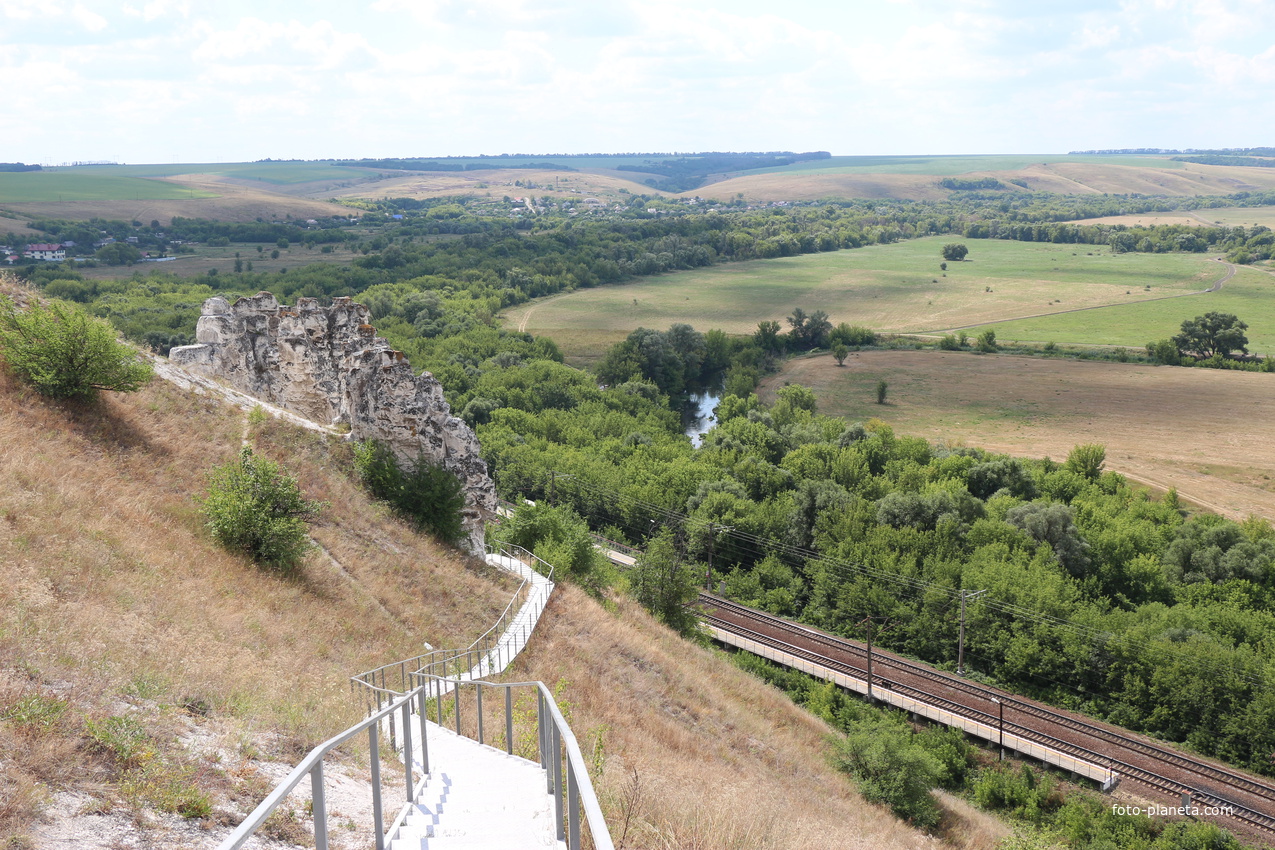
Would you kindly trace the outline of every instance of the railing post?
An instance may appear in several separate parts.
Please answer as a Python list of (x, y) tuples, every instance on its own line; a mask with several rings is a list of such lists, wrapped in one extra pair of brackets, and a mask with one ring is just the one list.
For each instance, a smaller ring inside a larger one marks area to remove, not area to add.
[(458, 679), (453, 685), (454, 702), (455, 712), (455, 726), (457, 734), (461, 735), (460, 688), (460, 683)]
[(434, 683), (437, 687), (436, 705), (437, 711), (437, 723), (441, 728), (443, 724), (443, 712), (442, 707), (443, 697), (441, 680), (434, 679)]
[(369, 736), (374, 827), (376, 850), (384, 850), (384, 828), (380, 771), (379, 748), (379, 723), (374, 723), (368, 727)]
[(418, 714), (420, 725), (423, 773), (427, 775), (430, 773), (427, 737), (427, 706), (426, 691), (425, 687), (419, 687), (418, 692)]
[(484, 728), (482, 704), (482, 684), (477, 682), (476, 687), (477, 709), (477, 719), (478, 741), (481, 745), (485, 743), (484, 738)]
[(319, 760), (311, 771), (312, 797), (312, 807), (314, 830), (314, 835), (316, 850), (328, 850), (328, 839), (323, 770), (323, 761)]
[(580, 808), (578, 783), (572, 763), (568, 760), (567, 771), (567, 796), (568, 818), (568, 830), (567, 845), (570, 850), (580, 850)]
[(556, 723), (551, 723), (551, 731), (554, 781), (554, 795), (556, 827), (556, 837), (559, 841), (564, 840), (563, 805), (562, 765), (561, 742), (561, 732)]
[(506, 732), (507, 754), (513, 755), (513, 736), (514, 732), (512, 712), (512, 688), (506, 684), (505, 689), (505, 718)]
[(412, 741), (410, 717), (411, 702), (409, 698), (402, 705), (402, 717), (404, 748), (404, 754), (403, 758), (405, 773), (406, 802), (411, 802), (413, 798), (412, 749)]
[(546, 775), (546, 793), (553, 791), (553, 779), (551, 774), (546, 731), (544, 697), (537, 687), (537, 721), (539, 762)]

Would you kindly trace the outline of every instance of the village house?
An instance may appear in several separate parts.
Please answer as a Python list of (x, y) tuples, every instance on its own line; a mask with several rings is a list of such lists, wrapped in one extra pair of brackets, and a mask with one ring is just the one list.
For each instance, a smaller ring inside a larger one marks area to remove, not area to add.
[(61, 261), (65, 260), (65, 250), (62, 245), (51, 243), (33, 243), (27, 245), (25, 250), (22, 256), (32, 259), (46, 261)]

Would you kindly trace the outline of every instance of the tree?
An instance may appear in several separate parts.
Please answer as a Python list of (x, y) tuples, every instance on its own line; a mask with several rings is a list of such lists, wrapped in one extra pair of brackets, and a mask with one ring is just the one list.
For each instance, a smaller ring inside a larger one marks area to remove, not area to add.
[(386, 502), (418, 531), (427, 531), (447, 543), (458, 541), (463, 533), (461, 512), (465, 501), (462, 485), (455, 475), (420, 456), (407, 468), (402, 467), (387, 445), (378, 441), (366, 441), (355, 446), (355, 464), (361, 480), (373, 496)]
[(942, 763), (914, 741), (910, 730), (890, 719), (865, 719), (854, 724), (835, 748), (832, 758), (834, 765), (857, 780), (860, 791), (867, 800), (888, 804), (895, 814), (921, 827), (937, 826), (942, 814), (929, 790), (939, 784), (945, 773)]
[(976, 341), (976, 346), (978, 351), (984, 353), (993, 353), (999, 350), (996, 340), (995, 332), (991, 329), (987, 329), (979, 334)]
[(690, 605), (698, 596), (695, 567), (685, 559), (675, 544), (671, 531), (665, 530), (648, 542), (645, 552), (639, 557), (631, 573), (631, 591), (634, 597), (658, 619), (681, 634), (688, 635), (694, 632), (698, 623), (697, 615)]
[(968, 255), (968, 248), (964, 244), (958, 243), (948, 243), (942, 247), (941, 252), (944, 260), (953, 261), (962, 261)]
[(883, 378), (877, 382), (876, 389), (876, 398), (878, 404), (885, 404), (888, 390), (888, 384)]
[(126, 243), (116, 242), (104, 246), (96, 251), (94, 258), (109, 265), (132, 265), (141, 259), (141, 252), (136, 246)]
[(1181, 365), (1181, 354), (1172, 340), (1168, 339), (1156, 340), (1145, 345), (1148, 356), (1158, 363), (1164, 365)]
[(317, 516), (326, 504), (303, 499), (296, 480), (282, 472), (274, 462), (255, 455), (250, 447), (243, 447), (238, 460), (217, 468), (211, 474), (207, 495), (202, 500), (202, 508), (214, 538), (225, 547), (247, 555), (259, 564), (286, 574), (295, 572), (305, 554), (313, 547), (309, 540), (307, 522)]
[(1097, 481), (1102, 473), (1105, 462), (1105, 447), (1101, 444), (1084, 444), (1075, 446), (1069, 454), (1064, 467), (1070, 471), (1082, 476), (1091, 481)]
[(45, 395), (55, 398), (93, 398), (100, 391), (132, 392), (138, 390), (151, 379), (154, 370), (132, 348), (117, 341), (114, 330), (107, 322), (92, 317), (73, 305), (54, 303), (44, 305), (33, 301), (26, 310), (19, 310), (12, 300), (0, 295), (0, 350), (11, 369)]
[(755, 342), (759, 348), (768, 353), (776, 353), (782, 349), (783, 344), (779, 337), (780, 325), (778, 321), (769, 320), (760, 322), (753, 336)]
[(844, 362), (848, 355), (849, 351), (848, 347), (843, 343), (838, 342), (832, 346), (832, 354), (838, 366), (843, 366)]
[(1244, 332), (1248, 326), (1234, 315), (1217, 312), (1210, 312), (1190, 320), (1183, 321), (1180, 333), (1173, 337), (1172, 341), (1182, 356), (1194, 355), (1204, 360), (1214, 356), (1229, 357), (1232, 351), (1247, 353), (1247, 338)]

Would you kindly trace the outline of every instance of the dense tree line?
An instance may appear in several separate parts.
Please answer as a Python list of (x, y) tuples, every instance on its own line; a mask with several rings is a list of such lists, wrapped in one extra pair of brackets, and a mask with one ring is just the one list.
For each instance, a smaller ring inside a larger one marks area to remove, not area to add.
[(1264, 520), (1239, 524), (1211, 515), (1185, 519), (1172, 499), (1156, 501), (1104, 468), (1101, 446), (1079, 447), (1066, 462), (1025, 461), (898, 436), (881, 423), (853, 425), (818, 415), (813, 394), (798, 385), (784, 388), (769, 409), (752, 398), (726, 397), (719, 408), (719, 422), (696, 450), (657, 413), (660, 399), (632, 384), (604, 390), (577, 382), (557, 407), (501, 405), (478, 430), (503, 495), (547, 499), (551, 480), (555, 496), (609, 536), (639, 545), (664, 528), (685, 542), (685, 556), (703, 562), (712, 547), (716, 572), (735, 598), (854, 637), (866, 616), (889, 621), (878, 640), (896, 650), (946, 666), (956, 662), (956, 603), (961, 590), (988, 589), (987, 602), (970, 606), (966, 661), (981, 674), (1032, 694), (1270, 773), (1275, 745), (1275, 697), (1268, 648), (1275, 639), (1275, 533)]

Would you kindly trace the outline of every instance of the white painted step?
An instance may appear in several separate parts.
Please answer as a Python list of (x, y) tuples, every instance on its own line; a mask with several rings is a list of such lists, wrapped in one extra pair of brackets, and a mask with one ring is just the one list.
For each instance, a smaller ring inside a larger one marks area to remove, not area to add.
[(427, 728), (431, 772), (426, 784), (390, 850), (536, 850), (566, 847), (556, 839), (552, 799), (547, 795), (545, 772), (535, 763), (476, 742), (430, 722)]

